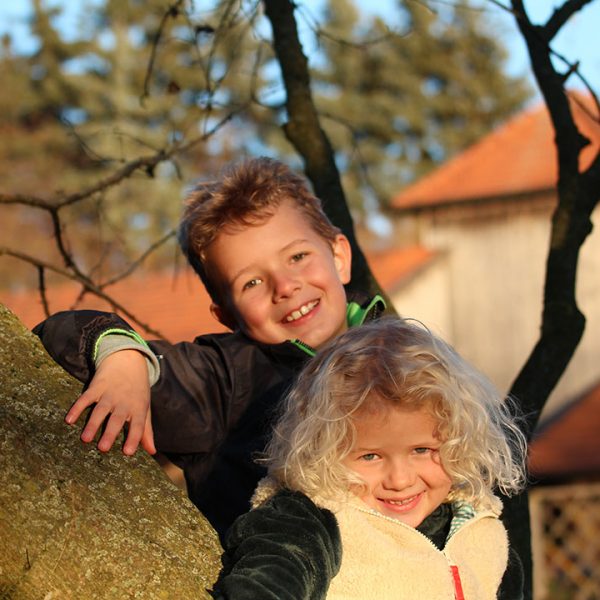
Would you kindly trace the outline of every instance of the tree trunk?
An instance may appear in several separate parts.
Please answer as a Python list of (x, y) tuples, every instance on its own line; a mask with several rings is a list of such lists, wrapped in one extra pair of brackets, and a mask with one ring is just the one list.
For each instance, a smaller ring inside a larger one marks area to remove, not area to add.
[(67, 427), (63, 416), (80, 391), (81, 385), (69, 376), (49, 358), (37, 340), (10, 311), (0, 304), (0, 523), (0, 599), (131, 598), (210, 598), (207, 592), (219, 571), (221, 549), (215, 532), (182, 492), (171, 484), (154, 461), (141, 451), (134, 457), (126, 457), (117, 450), (101, 455), (93, 445), (84, 445), (78, 440), (79, 429)]

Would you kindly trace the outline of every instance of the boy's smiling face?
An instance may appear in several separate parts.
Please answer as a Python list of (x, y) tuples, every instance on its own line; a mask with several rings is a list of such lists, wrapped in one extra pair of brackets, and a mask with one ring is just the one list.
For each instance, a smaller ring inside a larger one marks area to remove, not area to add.
[(284, 200), (270, 217), (256, 225), (224, 230), (206, 250), (206, 261), (217, 284), (224, 292), (226, 299), (223, 306), (212, 305), (211, 309), (216, 317), (227, 326), (239, 328), (251, 338), (260, 342), (274, 344), (291, 339), (298, 339), (316, 348), (346, 329), (346, 298), (343, 286), (350, 280), (351, 254), (348, 239), (340, 233), (332, 244), (315, 232), (306, 216), (292, 202)]

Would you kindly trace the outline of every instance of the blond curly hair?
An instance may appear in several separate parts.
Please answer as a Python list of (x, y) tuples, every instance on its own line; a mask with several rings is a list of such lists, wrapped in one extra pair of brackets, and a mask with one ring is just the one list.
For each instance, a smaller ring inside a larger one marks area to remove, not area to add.
[(442, 442), (440, 453), (441, 463), (453, 483), (448, 500), (465, 500), (479, 508), (499, 509), (499, 502), (494, 493), (495, 487), (507, 496), (519, 492), (525, 483), (526, 442), (519, 425), (514, 402), (500, 393), (486, 377), (456, 353), (453, 348), (414, 320), (387, 317), (349, 330), (321, 349), (305, 368), (286, 397), (282, 413), (266, 451), (266, 459), (270, 476), (283, 486), (314, 496), (337, 498), (347, 493), (351, 486), (366, 484), (341, 462), (353, 447), (356, 433), (354, 419), (362, 409), (376, 410), (391, 407), (428, 410), (438, 424), (436, 433)]

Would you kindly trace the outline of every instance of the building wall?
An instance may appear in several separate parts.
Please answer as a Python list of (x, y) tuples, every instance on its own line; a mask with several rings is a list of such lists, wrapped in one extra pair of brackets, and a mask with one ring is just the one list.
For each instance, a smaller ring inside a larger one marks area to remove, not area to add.
[[(416, 219), (419, 242), (429, 248), (446, 253), (437, 266), (445, 273), (431, 272), (392, 295), (395, 305), (401, 313), (417, 317), (439, 329), (461, 354), (478, 366), (503, 390), (507, 390), (530, 353), (539, 335), (545, 267), (548, 249), (553, 198), (546, 197), (533, 200), (459, 206), (422, 212)], [(580, 305), (588, 320), (583, 340), (565, 374), (549, 400), (544, 415), (548, 416), (565, 403), (582, 393), (600, 379), (600, 369), (597, 365), (600, 347), (600, 233), (600, 226), (586, 242), (581, 253), (578, 282), (578, 297)], [(595, 222), (600, 220), (600, 209), (595, 212)]]
[(402, 317), (418, 319), (434, 332), (452, 343), (454, 339), (450, 297), (447, 291), (449, 287), (449, 272), (446, 255), (440, 255), (428, 266), (402, 285), (401, 289), (389, 291), (389, 296), (393, 303), (396, 310)]

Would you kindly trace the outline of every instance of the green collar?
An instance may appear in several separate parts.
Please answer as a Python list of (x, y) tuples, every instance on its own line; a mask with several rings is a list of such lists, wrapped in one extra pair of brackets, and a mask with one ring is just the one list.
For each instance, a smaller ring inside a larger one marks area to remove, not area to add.
[[(347, 325), (349, 328), (361, 325), (363, 324), (373, 309), (380, 303), (385, 310), (385, 302), (381, 295), (376, 294), (367, 305), (363, 306), (356, 302), (352, 301), (347, 303), (346, 318)], [(296, 339), (297, 340), (290, 340), (291, 343), (311, 356), (316, 355), (316, 350), (300, 340)]]
[(348, 327), (354, 327), (363, 324), (369, 313), (373, 310), (376, 305), (381, 303), (384, 309), (386, 305), (384, 300), (381, 296), (377, 294), (372, 299), (366, 306), (362, 306), (356, 302), (348, 302), (347, 307), (346, 318)]

